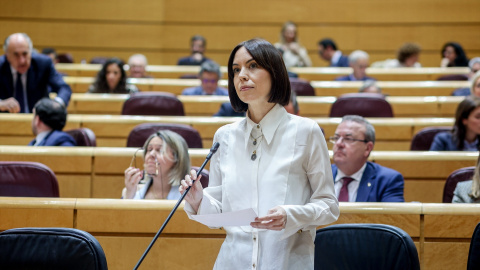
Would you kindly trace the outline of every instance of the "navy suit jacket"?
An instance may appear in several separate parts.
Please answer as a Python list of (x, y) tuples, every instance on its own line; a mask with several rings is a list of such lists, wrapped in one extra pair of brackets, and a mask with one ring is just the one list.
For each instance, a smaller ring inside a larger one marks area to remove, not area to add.
[[(67, 107), (71, 96), (71, 89), (69, 85), (65, 83), (62, 76), (56, 71), (50, 58), (44, 55), (33, 53), (32, 55), (30, 67), (27, 72), (27, 83), (26, 90), (29, 110), (32, 112), (34, 106), (37, 101), (44, 97), (49, 97), (49, 91), (55, 92), (64, 102)], [(0, 99), (6, 99), (14, 96), (13, 78), (10, 66), (10, 64), (4, 55), (0, 57)]]
[(213, 116), (224, 116), (229, 117), (227, 116), (237, 117), (241, 117), (245, 116), (245, 112), (238, 112), (234, 111), (233, 107), (232, 107), (230, 102), (226, 102), (221, 105), (220, 110)]
[[(182, 91), (182, 95), (204, 95), (202, 86), (196, 86), (198, 87), (193, 87), (187, 88)], [(228, 90), (225, 88), (221, 87), (217, 87), (212, 95), (219, 95), (228, 96)]]
[[(399, 172), (372, 162), (368, 162), (358, 188), (356, 202), (404, 202), (404, 181), (403, 177)], [(334, 163), (332, 167), (333, 178), (335, 179), (338, 169)]]
[[(463, 149), (459, 149), (453, 139), (453, 135), (452, 133), (447, 131), (448, 132), (441, 132), (436, 134), (430, 148), (430, 151), (464, 151)], [(480, 145), (477, 145), (477, 148), (480, 149)]]
[(465, 87), (467, 88), (460, 88), (456, 89), (452, 92), (452, 96), (469, 96), (471, 95), (471, 91), (469, 87)]
[[(54, 130), (48, 134), (38, 146), (76, 146), (76, 143), (73, 137), (66, 133), (61, 131)], [(30, 146), (34, 145), (35, 141), (35, 139), (28, 144)]]
[(177, 65), (186, 65), (191, 66), (200, 65), (204, 63), (206, 61), (212, 61), (204, 56), (200, 62), (199, 62), (194, 59), (190, 56), (187, 57), (184, 57), (179, 59)]
[[(348, 76), (343, 76), (335, 78), (335, 81), (353, 81), (350, 75), (346, 75)], [(373, 81), (377, 80), (375, 79), (367, 76), (363, 78), (360, 80), (356, 80), (359, 81), (375, 80)]]
[(332, 64), (329, 66), (334, 67), (349, 67), (349, 63), (348, 56), (346, 56), (342, 54), (337, 63), (336, 64)]

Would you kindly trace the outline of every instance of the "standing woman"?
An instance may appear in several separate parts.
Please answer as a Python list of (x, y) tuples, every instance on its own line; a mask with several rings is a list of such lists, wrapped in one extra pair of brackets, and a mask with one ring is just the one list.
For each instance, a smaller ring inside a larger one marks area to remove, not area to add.
[(126, 80), (127, 80), (126, 74), (123, 68), (123, 61), (117, 58), (111, 58), (103, 65), (101, 70), (98, 73), (94, 84), (89, 87), (88, 92), (91, 93), (104, 93), (127, 94), (131, 94), (139, 91), (136, 86), (131, 84), (127, 84)]
[[(185, 210), (189, 216), (236, 211), (252, 207), (259, 216), (249, 226), (225, 227), (227, 234), (213, 269), (314, 269), (314, 240), (317, 226), (334, 222), (339, 216), (338, 202), (335, 196), (330, 161), (325, 139), (317, 123), (309, 119), (300, 117), (287, 113), (283, 106), (289, 102), (290, 86), (287, 72), (281, 56), (277, 49), (268, 42), (261, 39), (253, 39), (241, 43), (234, 48), (228, 61), (229, 95), (232, 106), (238, 112), (246, 112), (246, 117), (240, 121), (222, 127), (215, 133), (214, 142), (220, 142), (219, 152), (211, 159), (209, 187), (203, 190), (200, 181), (196, 181), (186, 198)], [(193, 170), (181, 183), (179, 190), (182, 194), (197, 176)]]
[(280, 43), (275, 43), (275, 47), (281, 51), (286, 68), (295, 67), (309, 67), (312, 65), (306, 49), (298, 42), (297, 31), (297, 27), (295, 23), (288, 21), (283, 26), (280, 35)]

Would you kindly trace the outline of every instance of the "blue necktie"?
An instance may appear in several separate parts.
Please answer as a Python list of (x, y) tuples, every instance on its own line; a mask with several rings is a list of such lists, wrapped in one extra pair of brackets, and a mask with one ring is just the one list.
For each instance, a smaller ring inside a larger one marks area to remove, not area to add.
[(20, 73), (17, 73), (17, 77), (15, 90), (14, 97), (18, 102), (20, 105), (20, 112), (23, 113), (26, 111), (25, 108), (26, 104), (24, 95), (24, 91)]

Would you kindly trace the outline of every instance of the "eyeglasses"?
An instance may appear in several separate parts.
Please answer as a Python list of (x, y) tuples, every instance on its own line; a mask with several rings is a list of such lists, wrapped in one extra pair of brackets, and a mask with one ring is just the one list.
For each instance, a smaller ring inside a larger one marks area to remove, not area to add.
[(201, 81), (204, 83), (213, 83), (211, 84), (216, 83), (217, 83), (218, 80), (212, 79), (202, 79)]
[(369, 142), (368, 140), (364, 139), (365, 140), (356, 139), (349, 137), (335, 136), (333, 136), (329, 138), (329, 142), (333, 144), (335, 144), (337, 143), (339, 139), (343, 139), (341, 140), (346, 144), (352, 144), (357, 141), (366, 143)]
[(141, 148), (139, 148), (135, 151), (133, 156), (129, 167), (132, 167), (137, 168), (136, 163), (136, 155), (139, 150), (143, 150), (142, 146)]

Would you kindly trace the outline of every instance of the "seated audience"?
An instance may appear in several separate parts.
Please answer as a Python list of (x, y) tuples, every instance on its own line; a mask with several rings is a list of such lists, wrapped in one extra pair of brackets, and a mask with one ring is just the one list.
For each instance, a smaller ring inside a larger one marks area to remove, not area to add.
[(67, 112), (64, 106), (55, 101), (48, 98), (43, 98), (38, 101), (33, 109), (32, 130), (36, 138), (27, 145), (32, 146), (76, 146), (76, 143), (73, 137), (62, 131), (66, 123)]
[(335, 185), (335, 191), (339, 201), (358, 202), (404, 202), (404, 180), (402, 175), (398, 172), (392, 169), (384, 167), (375, 163), (367, 161), (370, 154), (373, 149), (375, 141), (375, 130), (373, 126), (361, 116), (353, 115), (348, 115), (343, 117), (333, 136), (329, 139), (333, 146), (333, 162), (332, 169)]
[[(474, 58), (473, 58), (469, 61), (469, 65), (470, 71), (468, 75), (469, 80), (474, 84), (475, 84), (476, 79), (475, 81), (474, 77), (478, 78), (479, 77), (475, 77), (476, 73), (480, 71), (480, 57), (476, 57)], [(467, 87), (463, 88), (459, 88), (455, 90), (452, 92), (452, 96), (464, 96), (475, 95), (472, 87)], [(479, 92), (476, 96), (480, 97), (480, 90)]]
[(353, 73), (349, 75), (336, 78), (335, 80), (338, 81), (358, 81), (375, 80), (375, 79), (367, 76), (366, 74), (366, 70), (369, 65), (369, 55), (365, 52), (360, 50), (356, 50), (351, 53), (348, 58), (350, 67), (352, 67), (353, 71)]
[(308, 55), (308, 51), (298, 42), (297, 27), (295, 23), (289, 21), (284, 24), (280, 33), (280, 42), (273, 44), (282, 54), (285, 65), (287, 68), (294, 67), (311, 67), (311, 61)]
[(146, 68), (148, 64), (147, 58), (142, 54), (135, 54), (131, 56), (130, 57), (128, 61), (129, 69), (129, 77), (132, 78), (152, 78), (151, 76), (147, 75), (146, 70)]
[(397, 59), (388, 59), (384, 61), (380, 61), (372, 63), (371, 67), (389, 68), (406, 67), (421, 67), (421, 65), (418, 61), (421, 50), (420, 46), (414, 43), (404, 43), (399, 49), (397, 53)]
[[(163, 199), (176, 200), (180, 198), (179, 185), (181, 180), (189, 173), (190, 167), (190, 161), (187, 144), (181, 136), (174, 132), (167, 130), (162, 130), (151, 135), (146, 141), (143, 148), (144, 170), (141, 170), (135, 166), (131, 166), (125, 170), (125, 188), (123, 192), (123, 199)], [(145, 183), (139, 184), (143, 178)]]
[(218, 81), (221, 77), (220, 66), (216, 63), (212, 61), (205, 61), (202, 65), (199, 73), (199, 77), (201, 81), (201, 86), (187, 88), (182, 91), (182, 95), (228, 95), (228, 89), (218, 86)]
[(28, 113), (32, 112), (34, 106), (42, 97), (49, 97), (50, 92), (58, 93), (55, 100), (66, 107), (71, 97), (71, 89), (69, 85), (65, 83), (61, 75), (56, 71), (50, 58), (42, 54), (32, 53), (33, 49), (33, 45), (31, 40), (27, 34), (23, 33), (16, 33), (11, 35), (5, 40), (4, 47), (5, 55), (0, 58), (0, 111), (14, 113)]
[(123, 68), (123, 63), (120, 59), (116, 58), (112, 58), (108, 60), (103, 64), (102, 68), (98, 73), (94, 84), (89, 87), (88, 92), (91, 93), (106, 93), (125, 94), (129, 94), (134, 93), (139, 91), (136, 86), (131, 84), (127, 84), (126, 78), (126, 74)]
[(448, 132), (437, 133), (430, 148), (431, 151), (479, 151), (480, 125), (480, 98), (470, 97), (466, 97), (457, 107), (455, 118), (455, 122), (452, 131)]
[(42, 54), (47, 56), (51, 58), (53, 63), (53, 64), (57, 64), (58, 62), (56, 50), (53, 48), (45, 48), (43, 49), (42, 50)]
[(191, 55), (183, 58), (179, 59), (177, 65), (200, 65), (206, 61), (211, 60), (207, 58), (204, 55), (206, 48), (206, 39), (202, 36), (200, 35), (196, 35), (191, 38)]
[(363, 84), (359, 89), (359, 93), (374, 93), (381, 94), (382, 92), (380, 87), (378, 87), (377, 82), (373, 80), (368, 80), (363, 83)]
[(320, 40), (318, 43), (318, 51), (321, 58), (325, 60), (330, 62), (330, 67), (349, 67), (349, 65), (348, 56), (343, 55), (341, 51), (339, 50), (338, 49), (336, 44), (332, 39), (327, 38)]
[[(243, 117), (245, 116), (245, 112), (236, 112), (233, 108), (230, 102), (226, 102), (221, 105), (221, 106), (218, 112), (213, 115), (213, 116), (234, 117)], [(284, 107), (288, 113), (296, 115), (299, 115), (299, 110), (300, 112), (298, 101), (297, 103), (296, 92), (292, 91), (290, 96), (290, 100), (288, 104)]]
[(479, 156), (472, 180), (458, 182), (453, 195), (452, 203), (480, 203), (480, 156)]
[(443, 47), (441, 52), (442, 58), (440, 66), (443, 67), (467, 67), (469, 62), (469, 61), (461, 45), (455, 42), (447, 42)]
[(479, 70), (473, 78), (472, 77), (470, 91), (471, 96), (478, 98), (480, 98), (480, 72)]

